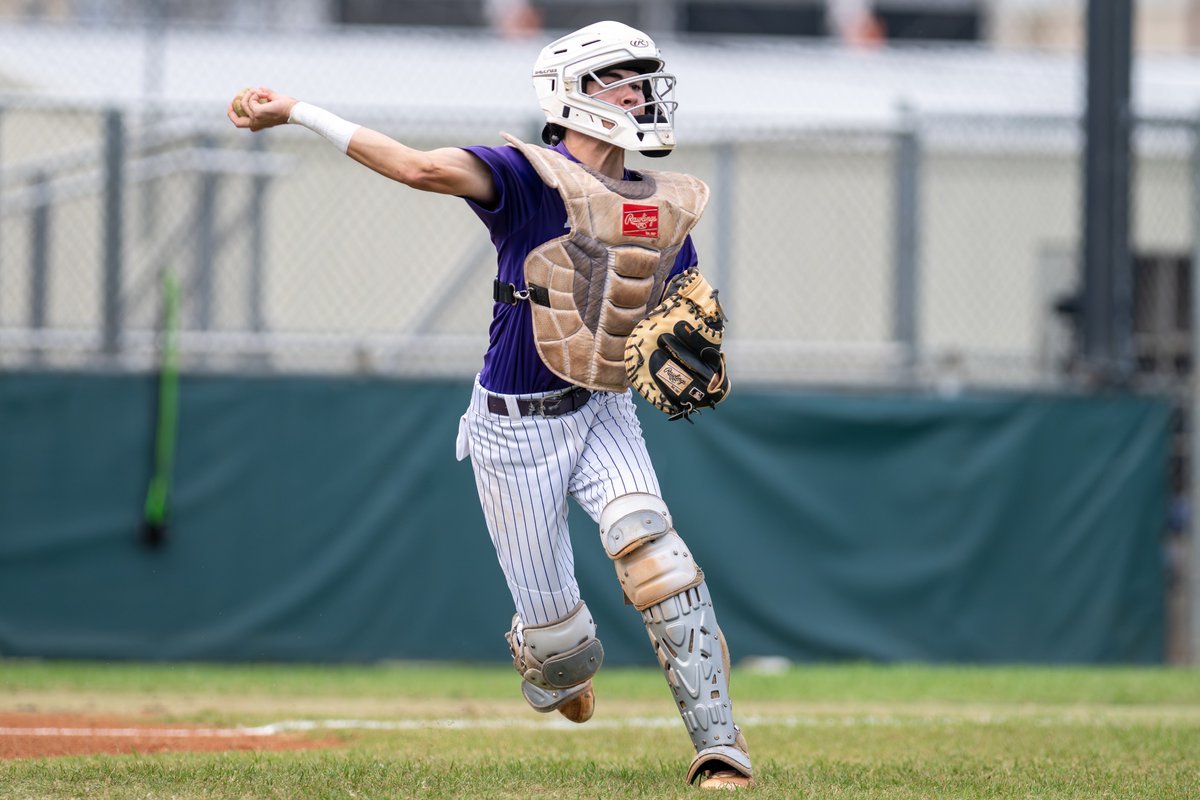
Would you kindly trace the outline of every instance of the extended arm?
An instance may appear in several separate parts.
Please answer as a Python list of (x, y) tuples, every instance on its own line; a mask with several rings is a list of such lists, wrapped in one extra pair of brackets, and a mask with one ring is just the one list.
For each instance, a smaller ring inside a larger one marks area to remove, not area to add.
[(241, 109), (236, 109), (232, 100), (226, 112), (235, 126), (257, 131), (287, 123), (300, 124), (323, 135), (355, 160), (382, 175), (416, 189), (468, 198), (485, 206), (492, 205), (496, 198), (496, 188), (490, 171), (483, 162), (468, 152), (457, 148), (443, 148), (427, 151), (413, 149), (377, 131), (347, 122), (328, 112), (266, 88), (249, 89), (236, 100)]

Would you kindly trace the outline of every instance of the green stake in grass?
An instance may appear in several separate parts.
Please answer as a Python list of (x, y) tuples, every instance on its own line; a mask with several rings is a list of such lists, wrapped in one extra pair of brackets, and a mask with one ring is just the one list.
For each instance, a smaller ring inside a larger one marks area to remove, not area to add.
[(157, 548), (166, 541), (168, 504), (177, 425), (178, 397), (178, 366), (179, 288), (178, 283), (171, 271), (164, 271), (162, 278), (164, 305), (164, 326), (160, 368), (154, 455), (154, 470), (150, 481), (144, 509), (143, 530), (143, 541), (148, 547)]

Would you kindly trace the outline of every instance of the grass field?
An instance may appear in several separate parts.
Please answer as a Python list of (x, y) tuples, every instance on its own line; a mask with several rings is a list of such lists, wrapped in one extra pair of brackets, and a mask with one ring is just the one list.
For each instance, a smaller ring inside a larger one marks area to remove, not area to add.
[[(681, 784), (692, 749), (660, 675), (648, 669), (604, 669), (595, 681), (599, 704), (594, 719), (583, 727), (532, 713), (519, 698), (516, 675), (506, 666), (411, 665), (339, 666), (90, 664), (0, 660), (0, 712), (70, 712), (168, 723), (234, 727), (306, 720), (317, 724), (309, 735), (334, 742), (334, 747), (282, 752), (218, 752), (78, 756), (0, 761), (0, 798), (425, 798), (598, 798), (695, 797), (700, 793)], [(734, 667), (734, 708), (750, 742), (759, 784), (749, 795), (765, 798), (1200, 798), (1200, 671), (1193, 669), (984, 668), (849, 665), (796, 667), (773, 675)]]

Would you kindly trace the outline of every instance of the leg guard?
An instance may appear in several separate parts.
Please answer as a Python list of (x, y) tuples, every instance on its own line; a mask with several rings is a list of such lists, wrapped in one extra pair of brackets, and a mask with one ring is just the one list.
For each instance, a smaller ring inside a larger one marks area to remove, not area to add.
[(652, 495), (632, 494), (623, 496), (606, 507), (600, 516), (601, 534), (628, 600), (639, 610), (697, 754), (688, 771), (687, 783), (701, 782), (719, 772), (732, 772), (752, 782), (752, 767), (744, 737), (733, 719), (729, 688), (729, 658), (704, 579), (688, 548), (672, 527), (664, 503)]
[(753, 771), (745, 740), (733, 719), (729, 688), (728, 656), (706, 585), (702, 583), (643, 611), (643, 619), (660, 665), (663, 669), (697, 754), (688, 771), (687, 782), (692, 783), (716, 772), (731, 770), (752, 779)]
[(603, 662), (603, 647), (595, 635), (595, 626), (585, 604), (581, 601), (568, 615), (551, 623), (535, 626), (523, 626), (514, 614), (512, 629), (506, 635), (516, 670), (523, 677), (522, 692), (530, 706), (541, 713), (555, 710), (590, 689), (590, 679), (599, 669)]
[(704, 575), (692, 560), (690, 552), (672, 527), (665, 503), (654, 495), (636, 493), (621, 496), (605, 507), (600, 516), (601, 535), (608, 555), (614, 561), (619, 581), (629, 602), (641, 611), (683, 590), (701, 584)]
[[(568, 690), (546, 690), (527, 682), (522, 681), (521, 688), (522, 694), (531, 708), (540, 713), (546, 713), (560, 709), (591, 690), (592, 686), (590, 680)], [(586, 716), (590, 719), (590, 709)]]

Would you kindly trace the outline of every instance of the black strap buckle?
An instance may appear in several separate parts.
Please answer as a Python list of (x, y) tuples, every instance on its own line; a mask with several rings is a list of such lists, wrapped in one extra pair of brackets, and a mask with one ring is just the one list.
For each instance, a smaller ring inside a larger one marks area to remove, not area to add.
[(498, 279), (494, 279), (493, 286), (493, 298), (496, 302), (500, 302), (509, 305), (516, 305), (520, 301), (528, 299), (529, 295), (528, 290), (518, 291), (514, 285), (510, 283), (502, 283)]
[(546, 287), (531, 285), (528, 289), (518, 290), (512, 283), (503, 283), (497, 279), (493, 280), (493, 299), (497, 302), (515, 306), (522, 301), (530, 300), (546, 307), (550, 307), (549, 293)]

